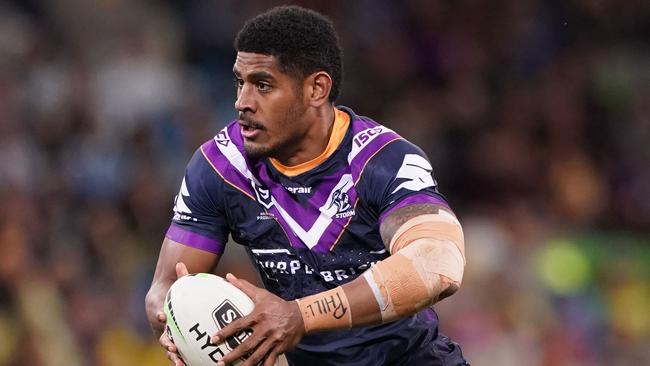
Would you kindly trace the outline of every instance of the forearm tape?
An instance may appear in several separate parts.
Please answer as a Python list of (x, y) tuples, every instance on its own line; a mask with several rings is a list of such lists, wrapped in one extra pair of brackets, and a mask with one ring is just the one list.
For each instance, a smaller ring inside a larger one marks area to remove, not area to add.
[(441, 210), (443, 214), (418, 216), (406, 222), (394, 235), (389, 248), (393, 255), (371, 267), (363, 275), (374, 294), (380, 309), (382, 321), (387, 322), (414, 313), (436, 301), (440, 294), (450, 282), (461, 285), (465, 262), (464, 253), (464, 241), (460, 225), (453, 215)]
[(347, 296), (343, 289), (340, 285), (339, 287), (320, 293), (296, 300), (300, 309), (304, 323), (306, 332), (336, 329), (350, 328), (352, 324), (351, 312)]

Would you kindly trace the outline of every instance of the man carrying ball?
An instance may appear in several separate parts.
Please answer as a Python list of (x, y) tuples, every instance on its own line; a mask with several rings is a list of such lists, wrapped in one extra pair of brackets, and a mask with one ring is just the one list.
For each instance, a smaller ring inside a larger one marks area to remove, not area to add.
[(219, 363), (228, 364), (250, 353), (243, 365), (272, 365), (283, 352), (291, 365), (467, 365), (458, 345), (438, 331), (438, 318), (430, 305), (456, 292), (461, 284), (465, 262), (463, 230), (432, 176), (432, 167), (421, 150), (393, 131), (345, 107), (334, 105), (341, 89), (342, 59), (338, 38), (330, 21), (319, 13), (294, 6), (282, 6), (259, 15), (247, 22), (234, 40), (237, 54), (233, 69), (237, 92), (235, 106), (239, 116), (198, 149), (188, 164), (174, 210), (174, 216), (161, 249), (154, 278), (146, 300), (148, 317), (173, 363), (183, 365), (172, 342), (164, 334), (163, 300), (168, 289), (180, 274), (214, 271), (229, 236), (249, 250), (264, 283), (265, 290), (230, 275), (226, 278), (254, 301), (255, 307), (251, 314), (235, 320), (212, 337), (214, 343), (220, 342), (245, 328), (253, 333)]

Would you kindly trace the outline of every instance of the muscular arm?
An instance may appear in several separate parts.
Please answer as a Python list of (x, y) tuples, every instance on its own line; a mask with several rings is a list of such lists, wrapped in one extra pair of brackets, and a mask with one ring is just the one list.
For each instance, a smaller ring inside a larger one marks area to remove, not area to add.
[(396, 210), (385, 219), (380, 228), (382, 239), (392, 255), (378, 263), (357, 279), (337, 288), (298, 300), (307, 332), (375, 324), (391, 321), (413, 314), (425, 307), (453, 294), (459, 288), (464, 264), (464, 247), (461, 228), (452, 213), (445, 208), (431, 204), (420, 204), (409, 206)]
[(207, 272), (211, 272), (215, 267), (219, 259), (220, 255), (193, 248), (176, 242), (168, 238), (165, 238), (162, 245), (152, 283), (145, 300), (147, 317), (157, 337), (161, 336), (163, 329), (163, 325), (159, 320), (158, 313), (162, 312), (164, 299), (169, 288), (177, 278), (176, 267), (177, 263), (184, 263), (190, 273)]
[(419, 215), (432, 214), (437, 214), (441, 208), (440, 206), (436, 206), (432, 204), (416, 204), (408, 206), (399, 209), (389, 215), (380, 226), (380, 235), (387, 249), (389, 249), (390, 242), (397, 231), (401, 226), (409, 220)]
[[(441, 210), (449, 212), (451, 214), (446, 208), (429, 204), (418, 204), (414, 205), (408, 206), (398, 210), (385, 219), (380, 228), (380, 233), (382, 240), (388, 249), (395, 234), (401, 226), (411, 219), (421, 215), (430, 214), (438, 214)], [(443, 281), (442, 287), (440, 294), (435, 300), (435, 302), (439, 301), (454, 294), (459, 288), (461, 284), (449, 280), (449, 278), (442, 276), (441, 281)], [(464, 243), (461, 243), (463, 247), (461, 250), (464, 256)]]

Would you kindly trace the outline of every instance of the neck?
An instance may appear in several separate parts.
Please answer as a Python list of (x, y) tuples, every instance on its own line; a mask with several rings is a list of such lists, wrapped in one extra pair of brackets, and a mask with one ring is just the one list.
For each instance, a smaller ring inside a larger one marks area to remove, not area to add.
[(326, 149), (333, 127), (335, 116), (334, 108), (332, 104), (327, 104), (320, 108), (306, 111), (306, 117), (313, 121), (309, 128), (299, 141), (296, 142), (294, 148), (284, 154), (274, 157), (277, 161), (286, 166), (294, 166), (311, 160), (319, 156)]

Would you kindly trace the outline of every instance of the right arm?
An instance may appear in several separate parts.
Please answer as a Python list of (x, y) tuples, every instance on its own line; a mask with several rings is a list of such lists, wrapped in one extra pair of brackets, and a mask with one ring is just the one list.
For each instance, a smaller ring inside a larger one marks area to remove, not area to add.
[(188, 164), (180, 190), (176, 197), (172, 222), (162, 244), (151, 286), (145, 298), (146, 315), (150, 324), (161, 345), (167, 350), (168, 358), (176, 365), (183, 365), (177, 353), (176, 347), (164, 331), (165, 327), (164, 302), (168, 289), (179, 277), (192, 273), (212, 272), (216, 266), (223, 251), (229, 234), (223, 204), (223, 183), (204, 156), (198, 149)]
[[(166, 237), (162, 244), (152, 283), (145, 300), (147, 317), (156, 337), (160, 337), (164, 329), (164, 322), (160, 321), (163, 310), (163, 303), (168, 290), (171, 285), (180, 275), (189, 273), (212, 272), (217, 265), (220, 255), (187, 246), (174, 241)], [(186, 269), (185, 273), (177, 268), (177, 263), (183, 263)]]

